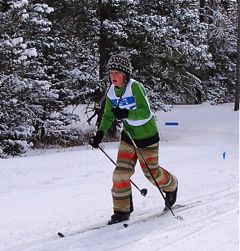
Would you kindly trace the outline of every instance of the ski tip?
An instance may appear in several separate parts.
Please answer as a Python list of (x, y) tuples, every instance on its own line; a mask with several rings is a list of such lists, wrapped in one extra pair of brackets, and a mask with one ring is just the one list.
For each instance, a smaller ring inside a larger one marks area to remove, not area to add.
[(66, 237), (65, 236), (63, 233), (59, 232), (57, 233), (60, 238)]

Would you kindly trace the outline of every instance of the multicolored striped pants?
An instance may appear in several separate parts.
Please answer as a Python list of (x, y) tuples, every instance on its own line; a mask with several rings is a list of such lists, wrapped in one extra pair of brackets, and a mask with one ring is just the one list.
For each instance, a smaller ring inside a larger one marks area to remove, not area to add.
[[(138, 159), (143, 172), (145, 176), (152, 184), (156, 185), (145, 163), (146, 162), (152, 174), (160, 188), (165, 192), (170, 192), (175, 190), (177, 186), (177, 181), (176, 177), (158, 165), (158, 150), (159, 144), (157, 143), (149, 146), (145, 148), (141, 148), (135, 149), (135, 146), (130, 145), (121, 140), (117, 158), (116, 167), (113, 173), (113, 184), (112, 188), (113, 206), (113, 210), (116, 211), (128, 212), (131, 211), (131, 193), (131, 187), (130, 178), (134, 173), (137, 160)], [(142, 157), (144, 157), (144, 161)]]

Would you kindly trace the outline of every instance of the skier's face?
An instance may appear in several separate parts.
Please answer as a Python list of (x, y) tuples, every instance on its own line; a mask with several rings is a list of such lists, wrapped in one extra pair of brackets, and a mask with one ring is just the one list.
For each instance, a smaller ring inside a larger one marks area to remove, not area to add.
[(123, 72), (116, 70), (110, 70), (109, 73), (110, 79), (112, 83), (115, 87), (123, 87), (125, 83), (125, 76)]

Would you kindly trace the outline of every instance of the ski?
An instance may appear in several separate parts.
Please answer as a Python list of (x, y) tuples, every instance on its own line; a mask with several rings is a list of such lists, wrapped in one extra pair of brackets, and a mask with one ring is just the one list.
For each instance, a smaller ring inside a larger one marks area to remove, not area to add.
[(61, 232), (58, 232), (57, 235), (61, 238), (63, 238), (69, 236), (69, 237), (72, 236), (85, 233), (89, 231), (97, 230), (105, 227), (110, 226), (106, 224), (100, 224), (102, 225), (93, 226), (77, 231), (71, 233), (66, 235)]
[[(130, 226), (140, 223), (143, 223), (148, 221), (154, 218), (157, 218), (166, 214), (171, 211), (166, 207), (160, 212), (158, 212), (154, 214), (148, 215), (144, 217), (139, 216), (139, 219), (134, 219), (124, 222), (123, 225), (126, 229), (129, 225)], [(175, 213), (179, 213), (183, 211), (191, 208), (194, 207), (202, 201), (197, 201), (195, 202), (190, 204), (186, 204), (182, 205), (177, 204), (172, 207), (172, 211), (173, 209)], [(174, 217), (176, 218), (174, 219), (183, 220), (183, 217), (178, 215)]]
[[(156, 218), (168, 213), (170, 210), (166, 207), (160, 212), (158, 212), (154, 214), (144, 216), (144, 217), (139, 216), (139, 219), (134, 219), (124, 222), (123, 226), (126, 228), (130, 225), (134, 225), (138, 223), (143, 223), (150, 220), (154, 218)], [(179, 208), (184, 208), (187, 206), (185, 205), (181, 205), (177, 204), (173, 206), (172, 209), (173, 210), (175, 211), (181, 209)], [(177, 216), (180, 218), (180, 217), (182, 218), (181, 216)]]
[[(102, 229), (106, 227), (118, 226), (122, 226), (126, 228), (129, 226), (143, 222), (143, 223), (154, 218), (156, 218), (166, 214), (170, 211), (169, 209), (165, 207), (161, 212), (158, 212), (154, 214), (146, 215), (141, 215), (137, 216), (137, 218), (130, 220), (114, 224), (110, 225), (106, 224), (107, 223), (95, 225), (67, 234), (62, 233), (64, 232), (58, 232), (57, 235), (61, 238), (73, 236), (91, 231)], [(177, 213), (191, 208), (194, 207), (202, 201), (197, 201), (195, 202), (181, 205), (177, 204), (172, 207), (172, 211), (173, 210)], [(180, 216), (176, 216), (175, 218), (180, 217), (178, 218), (183, 218)], [(123, 225), (119, 224), (122, 223)]]

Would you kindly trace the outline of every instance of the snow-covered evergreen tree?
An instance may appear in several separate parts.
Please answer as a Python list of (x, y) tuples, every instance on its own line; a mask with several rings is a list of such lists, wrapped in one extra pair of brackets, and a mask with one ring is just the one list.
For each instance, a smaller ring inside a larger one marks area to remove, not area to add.
[(13, 155), (17, 155), (26, 152), (29, 147), (31, 146), (30, 139), (34, 130), (32, 123), (32, 116), (34, 116), (32, 111), (26, 102), (29, 95), (30, 86), (25, 80), (14, 74), (6, 75), (1, 74), (0, 85), (0, 146), (0, 157), (6, 157), (8, 154)]
[(134, 69), (133, 77), (142, 82), (148, 90), (153, 108), (158, 109), (166, 109), (166, 104), (187, 103), (200, 103), (206, 100), (210, 100), (216, 103), (233, 101), (234, 86), (236, 75), (236, 1), (165, 0), (161, 1), (151, 0), (147, 1), (139, 0), (134, 1), (126, 0), (85, 0), (81, 1), (69, 0), (58, 1), (54, 0), (1, 0), (0, 5), (0, 58), (0, 109), (0, 155), (23, 153), (27, 148), (41, 144), (57, 144), (68, 145), (79, 137), (81, 131), (72, 131), (69, 126), (77, 117), (68, 112), (68, 105), (76, 106), (83, 103), (93, 104), (93, 109), (98, 116), (97, 123), (101, 118), (103, 103), (107, 86), (106, 63), (112, 53), (125, 53), (131, 57)]
[[(2, 87), (8, 90), (12, 95), (11, 100), (13, 99), (15, 104), (10, 112), (6, 112), (2, 115), (4, 120), (9, 126), (1, 128), (1, 135), (5, 146), (1, 148), (3, 153), (7, 152), (13, 154), (17, 153), (10, 150), (6, 145), (6, 141), (12, 133), (7, 132), (15, 129), (16, 125), (12, 123), (13, 129), (9, 127), (15, 116), (25, 108), (24, 113), (21, 113), (22, 119), (16, 122), (22, 127), (31, 128), (31, 133), (27, 134), (26, 141), (52, 143), (56, 140), (60, 141), (66, 133), (66, 128), (76, 116), (73, 116), (64, 110), (65, 106), (69, 103), (73, 96), (69, 90), (64, 88), (63, 84), (67, 77), (64, 61), (70, 54), (66, 45), (57, 37), (51, 36), (51, 23), (48, 19), (48, 16), (54, 9), (45, 4), (33, 3), (37, 1), (7, 1), (8, 7), (6, 12), (1, 12), (1, 17), (4, 21), (2, 24), (2, 29), (0, 53), (3, 58), (1, 75)], [(9, 110), (8, 103), (4, 102), (1, 105), (2, 111)], [(15, 134), (14, 139), (18, 144), (22, 137), (20, 134)], [(15, 80), (17, 83), (18, 90), (13, 91)], [(14, 24), (9, 27), (5, 24)], [(19, 152), (24, 152), (22, 151), (19, 146)], [(24, 119), (25, 123), (21, 123)]]
[(35, 56), (35, 51), (27, 47), (20, 32), (22, 20), (22, 15), (25, 13), (23, 8), (27, 5), (27, 1), (5, 1), (1, 8), (0, 16), (2, 21), (0, 25), (1, 26), (0, 49), (1, 64), (0, 81), (0, 105), (1, 109), (0, 122), (0, 156), (4, 157), (9, 154), (15, 155), (26, 151), (29, 146), (30, 138), (33, 131), (31, 116), (33, 115), (31, 110), (29, 110), (25, 102), (29, 95), (30, 84), (23, 78), (21, 73), (24, 68), (24, 60), (30, 56)]
[(233, 102), (234, 98), (234, 88), (236, 80), (236, 69), (237, 47), (237, 41), (236, 18), (236, 3), (234, 9), (234, 2), (230, 3), (224, 7), (226, 8), (222, 8), (220, 4), (211, 7), (212, 12), (211, 21), (209, 25), (208, 35), (208, 39), (209, 51), (212, 55), (215, 68), (210, 72), (206, 75), (205, 79), (207, 86), (206, 90), (207, 94), (207, 98), (215, 103)]
[[(116, 10), (121, 10), (115, 15), (115, 19), (109, 19), (105, 22), (108, 29), (108, 36), (109, 40), (114, 41), (112, 50), (117, 52), (126, 51), (131, 55), (134, 67), (136, 71), (134, 73), (136, 78), (145, 83), (152, 95), (151, 99), (155, 106), (158, 105), (156, 108), (164, 104), (201, 102), (202, 95), (204, 94), (200, 77), (202, 72), (212, 68), (211, 56), (208, 52), (207, 39), (207, 26), (199, 22), (199, 13), (197, 7), (198, 2), (188, 1), (147, 1), (137, 1), (131, 2), (122, 0), (112, 4)], [(119, 6), (128, 6), (125, 10), (119, 8)]]

